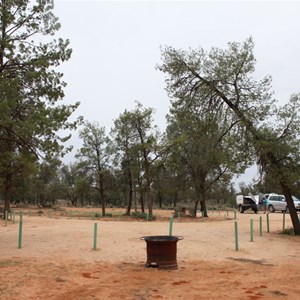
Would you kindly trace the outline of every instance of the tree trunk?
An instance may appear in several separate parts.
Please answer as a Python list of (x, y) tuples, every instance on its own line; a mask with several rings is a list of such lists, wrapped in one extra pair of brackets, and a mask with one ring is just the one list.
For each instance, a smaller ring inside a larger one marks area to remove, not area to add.
[(134, 207), (136, 213), (137, 211), (137, 202), (136, 187), (136, 181), (133, 177), (133, 188), (134, 196), (133, 194), (134, 198)]
[(203, 216), (206, 217), (208, 217), (206, 205), (206, 202), (204, 198), (201, 202), (200, 200), (200, 209), (202, 213), (203, 211)]
[(140, 195), (140, 197), (141, 209), (143, 213), (145, 213), (145, 209), (144, 200), (143, 192), (141, 190)]
[(179, 193), (175, 192), (173, 206), (176, 207), (177, 206), (178, 194)]
[(5, 212), (7, 212), (7, 215), (10, 211), (10, 206), (12, 195), (12, 174), (8, 173), (10, 174), (6, 174), (6, 176), (4, 184), (4, 219), (5, 217)]
[(300, 235), (300, 224), (295, 206), (293, 201), (291, 192), (289, 188), (282, 179), (281, 181), (280, 179), (280, 184), (284, 195), (287, 203), (287, 205), (293, 226), (295, 234), (296, 235)]
[(129, 171), (129, 198), (127, 208), (126, 215), (130, 216), (131, 205), (132, 207), (133, 191), (133, 182), (131, 173), (132, 173), (130, 169)]
[(194, 211), (193, 216), (196, 217), (197, 215), (198, 206), (200, 201), (199, 198), (196, 200), (195, 199), (194, 206)]
[(147, 160), (145, 163), (145, 172), (146, 186), (147, 200), (148, 208), (149, 218), (150, 220), (153, 219), (153, 200), (151, 190), (151, 183), (149, 171), (149, 166)]
[(200, 184), (195, 187), (197, 198), (197, 207), (195, 202), (195, 209), (198, 207), (198, 204), (200, 200), (200, 209), (204, 217), (208, 217), (207, 213), (206, 202), (206, 194), (205, 185), (202, 181)]
[(104, 184), (102, 178), (99, 183), (100, 187), (100, 203), (102, 210), (102, 216), (105, 216), (105, 203), (104, 188)]

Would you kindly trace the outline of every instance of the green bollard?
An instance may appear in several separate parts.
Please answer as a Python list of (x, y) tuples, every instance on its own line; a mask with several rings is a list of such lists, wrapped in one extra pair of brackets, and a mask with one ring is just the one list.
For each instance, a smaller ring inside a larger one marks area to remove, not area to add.
[(227, 209), (226, 215), (228, 218), (228, 211)]
[(6, 209), (5, 214), (5, 226), (7, 226), (8, 215), (8, 211)]
[(283, 212), (283, 232), (285, 229), (285, 212)]
[(237, 217), (236, 210), (234, 210), (234, 218), (236, 221)]
[(148, 212), (146, 217), (147, 221), (149, 221), (149, 214)]
[(201, 211), (201, 216), (203, 222), (204, 219), (204, 211)]
[(172, 236), (173, 226), (173, 217), (170, 217), (169, 228), (169, 236)]
[(23, 221), (20, 221), (19, 224), (19, 233), (18, 244), (18, 248), (21, 249), (22, 245), (22, 225)]
[(262, 218), (260, 215), (259, 220), (259, 224), (260, 232), (260, 236), (262, 236)]
[(239, 248), (238, 243), (238, 224), (236, 220), (235, 223), (235, 249), (237, 252)]
[(253, 242), (253, 219), (250, 219), (250, 241)]
[(97, 246), (97, 223), (95, 223), (94, 226), (94, 239), (93, 246), (93, 250), (96, 250)]
[(20, 216), (20, 222), (24, 221), (23, 220), (23, 213), (21, 209), (20, 212), (19, 218)]
[(15, 224), (15, 211), (12, 212), (13, 220), (13, 224)]
[(269, 213), (266, 214), (267, 226), (267, 232), (270, 233), (269, 219)]

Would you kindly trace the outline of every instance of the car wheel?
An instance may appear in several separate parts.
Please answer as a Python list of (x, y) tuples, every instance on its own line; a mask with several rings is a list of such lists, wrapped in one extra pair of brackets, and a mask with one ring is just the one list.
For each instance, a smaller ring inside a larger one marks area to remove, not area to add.
[(272, 206), (274, 205), (270, 205), (268, 208), (268, 209), (270, 213), (274, 213), (275, 211), (274, 207)]
[(244, 213), (244, 210), (242, 205), (239, 206), (239, 211), (240, 213)]

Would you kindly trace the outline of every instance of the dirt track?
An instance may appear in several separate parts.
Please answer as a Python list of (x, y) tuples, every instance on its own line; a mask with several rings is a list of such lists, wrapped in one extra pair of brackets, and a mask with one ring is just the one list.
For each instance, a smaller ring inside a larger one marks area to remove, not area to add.
[[(23, 224), (23, 239), (22, 248), (18, 250), (18, 222), (0, 226), (0, 299), (221, 299), (299, 299), (300, 291), (300, 237), (279, 234), (283, 225), (281, 213), (270, 214), (270, 233), (266, 232), (266, 215), (249, 213), (237, 214), (239, 237), (239, 251), (235, 251), (234, 226), (234, 214), (230, 211), (228, 217), (225, 212), (215, 212), (203, 221), (199, 217), (195, 222), (188, 219), (174, 220), (173, 234), (185, 237), (177, 245), (178, 270), (162, 270), (158, 268), (145, 268), (146, 254), (146, 243), (138, 238), (148, 235), (169, 235), (169, 217), (172, 211), (155, 211), (154, 214), (166, 216), (165, 220), (152, 222), (140, 221), (132, 221), (116, 218), (112, 220), (93, 220), (54, 216), (30, 216), (24, 211)], [(98, 225), (97, 251), (93, 250), (93, 230), (95, 221)], [(250, 241), (250, 218), (254, 219), (254, 242)], [(263, 235), (259, 234), (259, 217), (263, 218)], [(286, 216), (286, 227), (291, 226), (290, 217)]]

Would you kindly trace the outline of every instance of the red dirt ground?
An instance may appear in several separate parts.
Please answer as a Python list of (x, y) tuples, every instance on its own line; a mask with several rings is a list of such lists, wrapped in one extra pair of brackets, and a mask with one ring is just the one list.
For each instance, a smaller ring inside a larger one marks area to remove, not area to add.
[[(0, 299), (67, 299), (137, 299), (141, 300), (152, 299), (286, 299), (300, 299), (300, 237), (281, 234), (283, 213), (270, 214), (270, 233), (266, 232), (266, 215), (249, 213), (237, 214), (239, 237), (239, 251), (235, 251), (234, 226), (234, 212), (210, 212), (208, 219), (174, 219), (173, 234), (185, 237), (177, 243), (178, 270), (164, 270), (157, 268), (146, 268), (146, 244), (140, 237), (150, 235), (169, 235), (169, 218), (173, 211), (154, 211), (154, 215), (163, 216), (152, 222), (132, 220), (121, 217), (102, 219), (76, 218), (77, 209), (73, 208), (73, 216), (64, 217), (58, 210), (48, 215), (46, 211), (40, 217), (34, 209), (29, 217), (29, 210), (23, 210), (23, 235), (22, 248), (18, 250), (18, 216), (16, 222), (0, 223)], [(98, 225), (97, 249), (93, 251), (93, 230), (95, 221)], [(250, 218), (254, 219), (254, 241), (250, 241)], [(259, 216), (263, 221), (263, 232), (261, 237), (259, 230)], [(291, 223), (287, 214), (285, 226), (290, 227)], [(118, 215), (121, 210), (114, 209), (113, 214)], [(93, 209), (81, 209), (86, 212)]]

